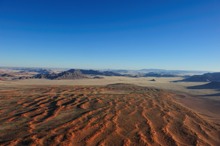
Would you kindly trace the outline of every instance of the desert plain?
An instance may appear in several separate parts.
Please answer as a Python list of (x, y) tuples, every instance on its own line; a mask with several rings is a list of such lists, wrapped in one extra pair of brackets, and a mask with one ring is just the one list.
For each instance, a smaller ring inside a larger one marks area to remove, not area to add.
[[(124, 77), (104, 77), (100, 79), (53, 80), (39, 79), (33, 79), (9, 81), (0, 81), (0, 145), (61, 145), (80, 146), (89, 145), (93, 146), (98, 145), (122, 146), (139, 145), (167, 145), (192, 146), (196, 145), (203, 146), (208, 145), (216, 146), (220, 145), (220, 98), (218, 90), (210, 89), (189, 89), (188, 87), (196, 86), (206, 84), (201, 82), (172, 82), (181, 79), (181, 77), (167, 78), (158, 78), (142, 77), (138, 78)], [(155, 81), (150, 80), (155, 79)]]

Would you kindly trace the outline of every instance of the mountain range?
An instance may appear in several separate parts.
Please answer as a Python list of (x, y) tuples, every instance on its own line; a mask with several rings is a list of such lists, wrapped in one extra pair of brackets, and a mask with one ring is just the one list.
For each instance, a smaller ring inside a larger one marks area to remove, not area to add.
[(56, 68), (58, 69), (48, 68), (37, 68), (9, 67), (0, 67), (0, 76), (3, 80), (6, 79), (13, 79), (11, 80), (22, 79), (35, 78), (40, 79), (44, 78), (45, 79), (52, 79), (50, 80), (59, 79), (73, 79), (94, 78), (101, 78), (101, 76), (116, 76), (137, 77), (179, 77), (177, 76), (185, 77), (184, 81), (200, 82), (211, 81), (220, 81), (218, 74), (219, 73), (208, 73), (204, 71), (196, 71), (174, 70), (152, 69), (130, 70), (103, 70), (81, 69), (62, 69)]
[(38, 74), (32, 77), (34, 78), (38, 78), (53, 79), (51, 80), (56, 79), (75, 79), (92, 78), (99, 78), (96, 76), (122, 76), (121, 74), (112, 72), (110, 71), (105, 71), (101, 72), (103, 71), (91, 70), (83, 70), (75, 69), (72, 69), (58, 73), (50, 73), (42, 74)]
[(192, 82), (220, 82), (220, 72), (216, 72), (214, 73), (206, 73), (202, 75), (194, 75), (190, 77), (186, 78), (183, 80), (181, 81)]

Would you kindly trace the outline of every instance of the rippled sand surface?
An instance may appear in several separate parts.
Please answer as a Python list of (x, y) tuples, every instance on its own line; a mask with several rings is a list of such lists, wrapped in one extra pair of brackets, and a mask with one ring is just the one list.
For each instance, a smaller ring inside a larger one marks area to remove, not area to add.
[(219, 126), (204, 118), (194, 111), (178, 103), (174, 98), (179, 96), (179, 95), (163, 90), (126, 84), (113, 84), (105, 86), (38, 86), (11, 88), (5, 88), (0, 91), (0, 145), (71, 145), (75, 146), (94, 145), (112, 145), (116, 146), (125, 145), (201, 145), (220, 145), (220, 131)]

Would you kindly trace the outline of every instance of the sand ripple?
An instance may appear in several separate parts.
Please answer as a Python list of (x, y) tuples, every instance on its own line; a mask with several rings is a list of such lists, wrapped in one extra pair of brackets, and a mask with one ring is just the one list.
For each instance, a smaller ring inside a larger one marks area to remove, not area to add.
[(220, 129), (214, 124), (204, 119), (196, 113), (173, 100), (173, 96), (179, 96), (168, 92), (155, 89), (122, 84), (115, 84), (101, 87), (89, 86), (45, 86), (20, 88), (7, 91), (2, 90), (0, 96), (0, 145), (71, 145), (75, 146), (92, 145), (110, 145), (114, 146), (129, 145), (187, 145), (220, 145)]

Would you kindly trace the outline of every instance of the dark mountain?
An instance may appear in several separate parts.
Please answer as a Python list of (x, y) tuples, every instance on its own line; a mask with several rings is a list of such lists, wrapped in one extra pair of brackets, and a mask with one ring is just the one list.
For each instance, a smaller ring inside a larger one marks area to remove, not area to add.
[(95, 70), (83, 70), (73, 69), (69, 69), (71, 70), (64, 71), (60, 73), (56, 74), (54, 73), (38, 74), (33, 77), (34, 78), (38, 78), (53, 79), (51, 80), (56, 79), (77, 79), (88, 78), (87, 74), (88, 75), (91, 76), (95, 76), (97, 79), (97, 76), (101, 75), (102, 76), (122, 76), (121, 74), (112, 72), (110, 71), (103, 71), (103, 72)]
[[(86, 70), (80, 69), (80, 71), (82, 74), (91, 75), (100, 75), (100, 72), (95, 70)], [(78, 69), (71, 69), (67, 71), (65, 72), (74, 72)]]
[(208, 73), (201, 75), (195, 75), (190, 77), (183, 80), (181, 81), (194, 82), (220, 82), (220, 72), (216, 72), (218, 73)]
[(150, 73), (144, 74), (144, 77), (175, 77), (178, 75), (168, 74), (158, 73), (152, 72), (148, 72)]
[(45, 74), (38, 74), (33, 76), (33, 78), (44, 79), (42, 78), (49, 79), (56, 79), (58, 76), (58, 74), (52, 73), (47, 73)]
[(57, 74), (53, 73), (49, 74), (38, 74), (33, 77), (34, 78), (38, 78), (42, 79), (42, 78), (54, 80), (52, 79), (79, 79), (88, 78), (86, 75), (82, 74), (80, 70), (72, 70), (70, 71), (65, 71)]
[(59, 73), (55, 79), (78, 79), (89, 78), (79, 70), (75, 70), (73, 71), (67, 70), (69, 71), (66, 71)]
[(105, 71), (101, 73), (105, 76), (124, 76), (119, 73), (112, 72), (110, 71)]
[(117, 73), (110, 71), (104, 71), (90, 70), (80, 70), (83, 74), (90, 75), (96, 75), (111, 76), (123, 76), (119, 73)]

